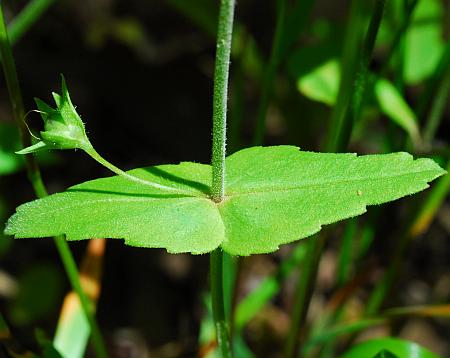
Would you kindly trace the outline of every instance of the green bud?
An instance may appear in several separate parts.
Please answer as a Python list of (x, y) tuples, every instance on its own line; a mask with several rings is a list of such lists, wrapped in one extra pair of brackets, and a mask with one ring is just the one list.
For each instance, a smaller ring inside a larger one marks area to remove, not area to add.
[(67, 89), (64, 77), (62, 75), (62, 95), (52, 93), (56, 104), (56, 108), (51, 107), (41, 100), (36, 98), (35, 101), (44, 123), (44, 130), (40, 132), (41, 136), (41, 140), (33, 145), (16, 152), (18, 154), (26, 154), (35, 152), (46, 149), (74, 149), (79, 148), (85, 150), (89, 150), (92, 146), (89, 141), (86, 134), (84, 124), (75, 109), (70, 99), (69, 93)]

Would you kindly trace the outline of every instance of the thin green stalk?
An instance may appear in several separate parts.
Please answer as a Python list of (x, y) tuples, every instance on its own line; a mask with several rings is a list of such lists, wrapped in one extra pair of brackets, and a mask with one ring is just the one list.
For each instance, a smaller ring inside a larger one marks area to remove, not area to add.
[[(385, 0), (377, 0), (373, 11), (368, 29), (365, 38), (362, 51), (359, 55), (358, 61), (348, 59), (353, 63), (358, 63), (358, 68), (352, 93), (349, 98), (347, 108), (338, 126), (333, 128), (334, 133), (330, 138), (328, 149), (333, 152), (338, 151), (345, 150), (349, 142), (351, 132), (360, 112), (364, 97), (364, 90), (368, 75), (368, 68), (371, 60), (376, 38), (383, 14), (385, 4)], [(305, 321), (317, 273), (323, 247), (326, 239), (326, 235), (322, 233), (314, 238), (308, 240), (306, 244), (307, 245), (308, 259), (302, 271), (301, 279), (299, 280), (295, 296), (295, 304), (292, 316), (291, 326), (286, 345), (285, 353), (287, 357), (295, 357), (298, 351), (299, 337), (300, 329)], [(352, 11), (359, 11), (353, 2)], [(359, 17), (353, 14), (352, 17), (356, 18)]]
[[(19, 83), (16, 69), (6, 26), (4, 19), (2, 3), (0, 1), (0, 51), (3, 69), (12, 107), (13, 115), (19, 129), (22, 143), (24, 147), (31, 145), (31, 138), (24, 122), (25, 113), (22, 96)], [(82, 290), (76, 265), (67, 243), (62, 237), (55, 237), (54, 240), (70, 282), (73, 288), (78, 295), (80, 299), (84, 313), (91, 327), (92, 339), (98, 357), (102, 358), (107, 356), (105, 347), (96, 322), (92, 314), (91, 308), (89, 304), (89, 300), (83, 290)], [(35, 159), (32, 155), (26, 155), (25, 159), (28, 176), (37, 197), (41, 198), (47, 196), (47, 191), (43, 182), (38, 165)]]
[[(211, 166), (212, 164), (212, 179), (211, 196), (214, 201), (218, 203), (224, 199), (225, 195), (225, 166), (226, 144), (226, 128), (228, 89), (229, 68), (234, 14), (235, 0), (221, 0), (219, 14), (214, 80), (213, 117), (213, 132), (212, 155)], [(227, 322), (225, 314), (223, 288), (223, 251), (219, 248), (210, 253), (210, 273), (213, 319), (215, 324), (218, 344), (223, 358), (232, 357), (232, 353)]]
[(412, 15), (419, 1), (420, 0), (412, 0), (407, 4), (402, 23), (395, 33), (394, 37), (384, 59), (383, 65), (380, 71), (380, 76), (384, 76), (388, 68), (391, 59), (396, 51), (397, 51), (407, 29), (411, 23)]
[(16, 43), (42, 15), (56, 0), (31, 0), (15, 18), (11, 22), (8, 27), (8, 33), (11, 44)]
[(424, 139), (427, 144), (431, 144), (441, 120), (442, 120), (445, 107), (448, 101), (450, 89), (450, 62), (448, 60), (447, 69), (438, 87), (432, 103), (430, 111), (424, 127)]
[(86, 153), (99, 163), (118, 175), (136, 183), (147, 186), (162, 190), (169, 191), (179, 194), (192, 195), (192, 193), (181, 189), (160, 184), (148, 181), (135, 176), (128, 173), (117, 167), (105, 159), (92, 147), (84, 149)]
[(278, 12), (272, 48), (268, 64), (264, 74), (261, 97), (259, 107), (256, 126), (253, 141), (253, 145), (261, 145), (263, 141), (266, 121), (266, 117), (274, 81), (275, 77), (281, 58), (281, 48), (283, 35), (286, 18), (286, 14), (287, 0), (278, 0), (277, 4)]
[(227, 110), (229, 69), (232, 33), (234, 14), (235, 0), (221, 0), (218, 29), (214, 79), (213, 108), (213, 132), (212, 155), (211, 166), (212, 164), (212, 199), (217, 202), (222, 201), (224, 197), (225, 181), (225, 166), (226, 144), (226, 124)]

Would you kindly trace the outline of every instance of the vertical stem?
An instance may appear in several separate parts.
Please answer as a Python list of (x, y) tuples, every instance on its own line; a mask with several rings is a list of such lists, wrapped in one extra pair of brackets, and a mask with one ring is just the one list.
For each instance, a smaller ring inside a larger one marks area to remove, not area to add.
[(213, 315), (216, 331), (216, 335), (220, 352), (221, 352), (223, 358), (232, 357), (228, 326), (225, 314), (223, 294), (223, 254), (220, 248), (210, 253), (210, 276), (211, 284), (212, 306)]
[[(224, 199), (225, 193), (225, 166), (226, 144), (226, 129), (228, 82), (232, 34), (234, 14), (235, 0), (221, 0), (219, 15), (216, 56), (214, 79), (213, 116), (213, 121), (212, 166), (212, 181), (211, 196), (214, 201), (218, 203)], [(210, 253), (210, 272), (213, 318), (215, 324), (218, 343), (223, 358), (232, 357), (231, 347), (227, 323), (225, 315), (223, 291), (223, 254), (220, 248)]]
[(226, 130), (227, 105), (228, 95), (228, 83), (232, 33), (234, 13), (235, 0), (221, 0), (216, 50), (216, 57), (214, 79), (213, 108), (213, 132), (212, 155), (212, 187), (211, 191), (212, 199), (216, 202), (222, 201), (224, 197), (225, 179)]
[[(19, 128), (22, 143), (24, 147), (31, 145), (31, 139), (24, 122), (25, 112), (19, 82), (3, 13), (3, 8), (1, 0), (0, 3), (0, 52), (2, 63), (4, 73), (12, 107), (14, 120)], [(62, 261), (66, 270), (67, 275), (73, 288), (78, 295), (82, 304), (83, 311), (91, 327), (92, 337), (93, 343), (98, 357), (102, 358), (107, 356), (101, 335), (95, 320), (92, 314), (88, 299), (81, 287), (78, 272), (75, 261), (66, 242), (63, 237), (55, 237), (54, 241)], [(47, 191), (42, 180), (38, 164), (34, 157), (28, 153), (25, 158), (28, 176), (37, 197), (41, 198), (47, 196)]]

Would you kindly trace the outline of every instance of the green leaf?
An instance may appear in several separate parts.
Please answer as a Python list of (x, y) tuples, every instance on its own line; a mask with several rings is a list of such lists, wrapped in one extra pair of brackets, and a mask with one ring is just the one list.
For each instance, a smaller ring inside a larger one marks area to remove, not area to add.
[[(358, 344), (342, 355), (341, 358), (373, 358), (374, 356), (379, 357), (390, 357), (393, 355), (399, 358), (409, 358), (413, 357), (418, 358), (438, 358), (440, 357), (414, 342), (392, 338), (384, 338), (380, 339), (371, 340)], [(390, 355), (386, 354), (380, 355), (384, 351), (389, 351)]]
[(297, 84), (299, 91), (309, 98), (326, 104), (332, 106), (336, 101), (339, 86), (340, 74), (339, 64), (337, 59), (331, 59), (298, 79)]
[(421, 142), (421, 139), (416, 117), (413, 111), (406, 102), (393, 84), (387, 80), (383, 79), (378, 79), (375, 84), (375, 95), (382, 111), (392, 119), (392, 120), (406, 131), (410, 137), (416, 148), (420, 146)]
[(413, 14), (411, 25), (405, 36), (404, 78), (407, 83), (411, 85), (416, 84), (420, 82), (431, 75), (439, 61), (445, 47), (444, 36), (444, 29), (445, 17), (443, 9), (443, 2), (439, 0), (420, 0)]
[(232, 255), (246, 255), (276, 251), (279, 246), (314, 234), (324, 225), (365, 213), (367, 205), (376, 205), (418, 192), (428, 187), (428, 183), (446, 172), (430, 159), (414, 159), (407, 153), (359, 156), (351, 153), (341, 154), (303, 152), (292, 146), (247, 148), (227, 158), (226, 197), (221, 203), (215, 203), (208, 197), (211, 174), (210, 166), (193, 163), (182, 163), (178, 165), (165, 165), (134, 170), (130, 173), (143, 179), (178, 189), (180, 193), (141, 185), (119, 176), (91, 181), (75, 186), (64, 192), (20, 206), (8, 222), (5, 232), (18, 238), (55, 236), (65, 233), (68, 240), (96, 238), (123, 238), (128, 245), (142, 247), (162, 247), (173, 253), (188, 252), (197, 254), (209, 252), (219, 246)]

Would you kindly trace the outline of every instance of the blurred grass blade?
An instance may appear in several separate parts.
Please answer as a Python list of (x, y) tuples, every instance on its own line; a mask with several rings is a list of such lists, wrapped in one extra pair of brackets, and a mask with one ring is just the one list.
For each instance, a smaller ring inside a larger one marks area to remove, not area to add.
[(338, 151), (337, 147), (338, 139), (344, 127), (344, 112), (347, 106), (353, 90), (353, 84), (357, 67), (359, 50), (364, 34), (364, 28), (367, 22), (367, 16), (365, 11), (366, 3), (358, 0), (353, 0), (351, 3), (350, 12), (344, 40), (344, 46), (341, 57), (340, 66), (341, 80), (339, 84), (339, 88), (336, 102), (331, 115), (330, 125), (326, 147), (326, 151)]
[(356, 333), (368, 328), (385, 324), (388, 320), (381, 318), (375, 319), (365, 319), (359, 320), (352, 322), (340, 324), (333, 327), (329, 327), (324, 331), (308, 340), (302, 349), (302, 353), (308, 353), (314, 346), (328, 342), (333, 340), (343, 335), (347, 335)]
[(376, 81), (374, 90), (376, 98), (381, 109), (386, 115), (407, 132), (413, 143), (416, 149), (421, 147), (421, 138), (416, 117), (413, 111), (394, 85), (388, 80), (380, 78)]
[[(409, 230), (409, 235), (414, 238), (426, 232), (429, 226), (436, 215), (439, 208), (440, 208), (449, 192), (450, 188), (450, 175), (445, 175), (437, 181), (429, 193), (425, 201), (421, 206), (419, 211)], [(449, 160), (446, 168), (447, 172), (450, 172), (450, 160)]]
[(13, 44), (20, 40), (24, 35), (30, 28), (43, 14), (51, 5), (58, 0), (31, 0), (15, 18), (13, 19), (8, 27), (8, 31), (10, 42)]
[(384, 316), (411, 316), (434, 317), (450, 317), (450, 304), (446, 304), (442, 305), (418, 306), (402, 307), (389, 309), (383, 312)]
[[(54, 344), (58, 351), (66, 358), (79, 358), (83, 357), (89, 340), (90, 332), (89, 324), (83, 312), (80, 302), (76, 293), (72, 291), (66, 297), (63, 304), (54, 340)], [(102, 265), (106, 242), (106, 239), (95, 239), (89, 241), (86, 253), (80, 268), (80, 279), (83, 289), (89, 297), (94, 306), (98, 300), (101, 287), (101, 279)]]
[(431, 145), (433, 139), (439, 126), (441, 120), (442, 120), (445, 108), (448, 102), (450, 89), (450, 56), (447, 62), (447, 68), (439, 85), (435, 94), (427, 120), (425, 124), (424, 133), (424, 138), (427, 144)]
[(414, 342), (392, 338), (383, 338), (366, 341), (355, 346), (341, 356), (341, 358), (372, 358), (384, 350), (386, 350), (400, 358), (439, 358), (439, 356), (435, 354)]
[(247, 323), (278, 293), (283, 282), (286, 278), (294, 269), (298, 267), (305, 257), (305, 245), (300, 244), (295, 247), (294, 250), (288, 258), (282, 261), (276, 273), (264, 279), (256, 289), (247, 296), (237, 305), (235, 313), (235, 327), (238, 332), (242, 330)]

